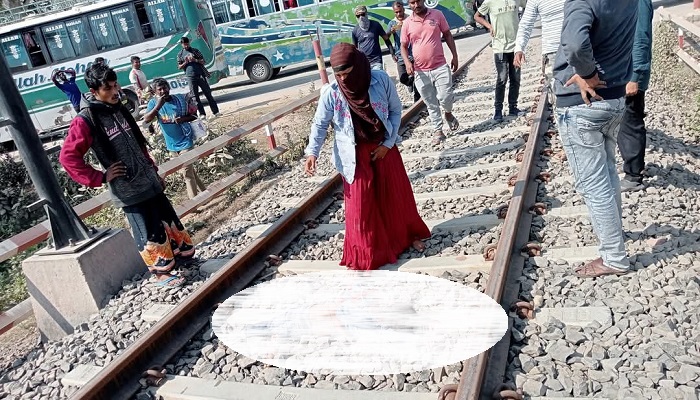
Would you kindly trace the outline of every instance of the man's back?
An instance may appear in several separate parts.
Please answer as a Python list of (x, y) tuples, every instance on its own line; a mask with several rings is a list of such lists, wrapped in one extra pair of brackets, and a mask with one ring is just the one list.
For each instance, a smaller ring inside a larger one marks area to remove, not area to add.
[(605, 99), (620, 98), (625, 96), (625, 87), (632, 74), (631, 56), (634, 39), (638, 8), (638, 0), (567, 0), (564, 9), (564, 22), (562, 30), (561, 45), (557, 53), (554, 66), (554, 90), (557, 96), (557, 106), (565, 107), (584, 104), (578, 85), (564, 86), (569, 79), (576, 73), (585, 79), (597, 72), (600, 80), (605, 81), (608, 88), (597, 89), (596, 93)]

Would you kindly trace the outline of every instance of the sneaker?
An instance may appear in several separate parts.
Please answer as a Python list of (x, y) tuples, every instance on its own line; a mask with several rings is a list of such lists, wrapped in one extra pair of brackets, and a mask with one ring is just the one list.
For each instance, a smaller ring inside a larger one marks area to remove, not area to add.
[(436, 130), (433, 135), (433, 139), (432, 143), (435, 144), (439, 144), (443, 141), (446, 140), (446, 137), (442, 131), (443, 130)]
[(500, 110), (496, 110), (494, 115), (493, 120), (497, 122), (501, 122), (503, 119), (502, 111)]
[(510, 107), (509, 110), (509, 116), (520, 116), (525, 115), (525, 112), (521, 110), (517, 107)]
[(209, 119), (209, 120), (213, 120), (217, 118), (221, 117), (222, 114), (219, 112), (217, 113), (212, 115)]
[(629, 180), (630, 179), (623, 178), (620, 182), (621, 192), (631, 192), (638, 191), (644, 189), (644, 186), (642, 182), (637, 182)]
[(201, 114), (199, 117), (200, 120), (206, 120), (207, 117), (206, 114)]

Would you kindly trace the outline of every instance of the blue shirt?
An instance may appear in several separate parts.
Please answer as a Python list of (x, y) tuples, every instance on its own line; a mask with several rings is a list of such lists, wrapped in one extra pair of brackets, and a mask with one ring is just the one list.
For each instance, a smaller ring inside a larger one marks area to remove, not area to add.
[[(312, 123), (309, 143), (304, 154), (318, 157), (326, 137), (328, 127), (332, 122), (335, 133), (333, 151), (334, 164), (338, 170), (349, 183), (353, 183), (356, 164), (355, 141), (355, 134), (349, 107), (336, 82), (322, 88), (317, 109)], [(369, 92), (370, 101), (375, 112), (386, 128), (383, 145), (390, 148), (401, 141), (398, 133), (401, 121), (402, 105), (394, 84), (385, 71), (372, 70)]]
[[(400, 28), (390, 35), (393, 37), (393, 42), (395, 53), (397, 57), (397, 63), (403, 63), (401, 51), (401, 42), (400, 40), (401, 30)], [(393, 27), (399, 23), (395, 18), (388, 23), (387, 29), (388, 27), (387, 32), (390, 32)], [(408, 49), (409, 57), (412, 62), (412, 47), (409, 43)], [(408, 17), (408, 15), (405, 16)]]
[[(190, 149), (194, 146), (194, 138), (189, 123), (185, 123), (179, 124), (175, 123), (176, 118), (190, 115), (189, 109), (189, 105), (184, 95), (180, 94), (171, 95), (171, 100), (163, 105), (158, 112), (157, 118), (165, 139), (166, 148), (170, 151), (180, 151)], [(157, 103), (156, 99), (152, 97), (147, 106), (147, 113), (154, 109)]]
[(383, 37), (386, 33), (381, 25), (377, 21), (371, 20), (367, 31), (362, 30), (359, 26), (355, 26), (352, 33), (353, 42), (360, 51), (366, 55), (370, 63), (382, 63), (382, 54), (381, 47), (379, 43), (379, 38)]
[(56, 85), (60, 90), (64, 92), (74, 107), (79, 108), (82, 94), (78, 86), (75, 82), (75, 77), (71, 77), (68, 81), (63, 83), (59, 83)]

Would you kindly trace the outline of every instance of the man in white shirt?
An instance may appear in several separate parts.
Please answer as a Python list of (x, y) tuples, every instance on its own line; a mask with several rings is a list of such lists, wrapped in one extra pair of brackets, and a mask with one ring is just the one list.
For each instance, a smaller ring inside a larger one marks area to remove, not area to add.
[(514, 65), (520, 69), (525, 61), (524, 53), (528, 43), (530, 36), (538, 15), (540, 16), (542, 27), (542, 66), (543, 74), (551, 83), (552, 75), (552, 67), (555, 55), (559, 46), (564, 15), (564, 6), (565, 0), (528, 0), (519, 24), (516, 39)]
[(145, 74), (141, 69), (141, 62), (139, 56), (132, 56), (131, 59), (132, 70), (130, 71), (129, 78), (130, 81), (134, 86), (141, 101), (145, 102), (151, 97), (152, 93), (152, 89), (149, 84)]

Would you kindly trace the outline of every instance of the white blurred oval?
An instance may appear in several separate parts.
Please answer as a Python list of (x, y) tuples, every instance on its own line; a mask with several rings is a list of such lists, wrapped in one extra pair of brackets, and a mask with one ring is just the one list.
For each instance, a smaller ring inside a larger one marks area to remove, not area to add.
[(213, 330), (223, 343), (236, 352), (269, 365), (307, 372), (346, 375), (390, 374), (430, 369), (466, 360), (489, 349), (502, 338), (508, 327), (507, 315), (501, 306), (488, 296), (466, 286), (443, 279), (419, 274), (387, 271), (333, 271), (302, 274), (268, 281), (249, 288), (231, 297), (219, 306), (212, 319)]

